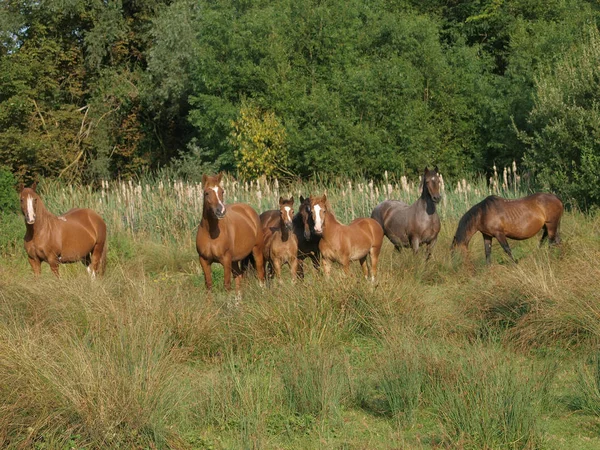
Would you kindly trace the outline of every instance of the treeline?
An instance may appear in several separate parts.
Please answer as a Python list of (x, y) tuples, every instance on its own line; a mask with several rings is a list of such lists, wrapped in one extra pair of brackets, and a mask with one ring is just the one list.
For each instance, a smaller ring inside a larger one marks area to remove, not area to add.
[(488, 172), (494, 164), (503, 167), (516, 160), (535, 183), (585, 207), (600, 205), (600, 10), (596, 0), (443, 0), (214, 0), (2, 0), (0, 20), (0, 161), (24, 181), (40, 176), (86, 181), (131, 176), (146, 170), (169, 167), (180, 176), (195, 177), (204, 171), (228, 170), (249, 177), (258, 175), (309, 176), (315, 173), (378, 176), (385, 171), (402, 174), (420, 172), (425, 165), (436, 163), (449, 177)]

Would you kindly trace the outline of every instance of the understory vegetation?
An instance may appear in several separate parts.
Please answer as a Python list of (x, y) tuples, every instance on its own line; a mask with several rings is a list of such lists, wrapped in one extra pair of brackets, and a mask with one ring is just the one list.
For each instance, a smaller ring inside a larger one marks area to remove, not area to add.
[[(475, 235), (468, 255), (451, 254), (449, 248), (460, 214), (490, 191), (486, 183), (473, 181), (447, 187), (439, 208), (443, 229), (430, 261), (408, 251), (398, 252), (385, 240), (376, 285), (363, 280), (357, 263), (349, 278), (336, 269), (329, 280), (309, 266), (304, 281), (292, 284), (285, 270), (283, 282), (261, 287), (252, 275), (245, 280), (241, 300), (223, 290), (221, 266), (213, 265), (215, 291), (207, 296), (193, 241), (200, 216), (194, 186), (165, 179), (121, 184), (111, 183), (98, 190), (45, 182), (39, 190), (50, 211), (60, 213), (76, 204), (98, 208), (110, 227), (108, 274), (92, 281), (81, 264), (61, 266), (61, 279), (56, 279), (45, 264), (40, 279), (34, 279), (22, 248), (23, 218), (10, 212), (0, 218), (0, 447), (48, 449), (153, 448), (198, 449), (279, 448), (332, 448), (597, 449), (600, 445), (600, 302), (600, 217), (571, 210), (564, 215), (561, 230), (563, 243), (555, 248), (538, 247), (539, 238), (510, 243), (518, 263), (514, 265), (494, 242), (491, 267), (486, 266), (481, 237)], [(247, 201), (260, 210), (275, 208), (277, 195), (317, 194), (325, 190), (340, 221), (369, 214), (375, 203), (388, 196), (415, 201), (418, 184), (394, 179), (376, 184), (343, 181), (286, 186), (256, 183), (249, 187), (227, 178), (226, 201)], [(524, 191), (510, 182), (503, 188), (501, 175), (499, 189), (504, 196), (520, 196)]]

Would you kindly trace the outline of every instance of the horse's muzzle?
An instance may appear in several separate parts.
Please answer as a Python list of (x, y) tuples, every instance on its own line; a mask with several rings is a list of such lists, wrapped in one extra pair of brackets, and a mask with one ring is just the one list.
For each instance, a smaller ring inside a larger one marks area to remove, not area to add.
[(224, 218), (226, 211), (226, 209), (224, 208), (222, 209), (216, 209), (215, 211), (215, 215), (219, 220)]
[(285, 222), (285, 228), (289, 231), (291, 231), (293, 228), (293, 223), (291, 222)]
[(439, 203), (441, 199), (441, 195), (434, 195), (433, 194), (432, 199), (434, 203)]
[(304, 237), (306, 241), (310, 241), (311, 237), (311, 232), (309, 231), (305, 231), (304, 233)]

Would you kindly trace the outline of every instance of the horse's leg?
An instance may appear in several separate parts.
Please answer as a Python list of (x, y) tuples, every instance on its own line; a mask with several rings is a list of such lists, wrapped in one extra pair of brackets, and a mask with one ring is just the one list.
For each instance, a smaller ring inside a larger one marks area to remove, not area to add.
[(290, 259), (289, 263), (291, 274), (292, 279), (292, 283), (295, 283), (297, 278), (297, 274), (299, 263), (298, 259), (294, 254)]
[(426, 261), (428, 261), (430, 259), (433, 249), (434, 248), (437, 241), (437, 235), (435, 238), (430, 241), (427, 245)]
[(549, 244), (560, 244), (561, 240), (558, 232), (559, 222), (554, 222), (550, 223), (545, 225), (548, 235)]
[(350, 275), (350, 261), (349, 257), (343, 259), (342, 262), (343, 269), (346, 275)]
[(259, 280), (261, 284), (264, 284), (265, 276), (265, 264), (262, 245), (255, 245), (252, 250), (252, 254), (255, 262)]
[(210, 262), (202, 257), (200, 257), (199, 260), (204, 273), (206, 290), (211, 291), (212, 287), (212, 277), (211, 266)]
[(232, 264), (232, 257), (230, 253), (226, 253), (223, 257), (221, 261), (224, 269), (224, 287), (226, 291), (230, 291), (231, 289)]
[(296, 273), (296, 278), (301, 279), (301, 280), (304, 279), (304, 262), (302, 258), (297, 257), (296, 260), (296, 268), (297, 266)]
[(331, 270), (331, 261), (325, 258), (322, 258), (322, 262), (321, 264), (323, 268), (324, 274), (328, 277), (330, 276)]
[(243, 273), (240, 267), (240, 265), (238, 261), (236, 261), (231, 263), (232, 273), (235, 281), (235, 285), (236, 293), (239, 293), (241, 289), (242, 275)]
[(32, 268), (33, 272), (36, 277), (40, 275), (41, 273), (41, 261), (38, 259), (29, 257), (28, 260)]
[(548, 236), (548, 229), (547, 224), (544, 224), (543, 229), (543, 233), (540, 242), (540, 247), (543, 245), (546, 240)]
[(376, 278), (377, 274), (378, 259), (381, 250), (381, 246), (372, 246), (370, 250), (371, 268), (371, 281), (374, 282)]
[(281, 280), (281, 270), (282, 266), (280, 257), (276, 257), (272, 260), (272, 264), (275, 276), (280, 282)]
[(59, 263), (57, 258), (50, 258), (49, 257), (48, 262), (53, 273), (57, 278), (60, 278), (59, 273)]
[(411, 242), (411, 246), (415, 255), (418, 253), (419, 247), (420, 242), (418, 238), (414, 238)]
[(484, 241), (484, 245), (486, 260), (487, 265), (491, 264), (491, 256), (492, 240), (492, 236), (483, 234), (483, 237)]
[(510, 257), (512, 261), (516, 263), (516, 261), (513, 256), (505, 235), (503, 234), (498, 234), (496, 237), (502, 247), (509, 256)]
[(312, 261), (313, 265), (313, 267), (317, 270), (319, 270), (320, 266), (319, 256), (313, 252), (312, 251), (309, 255)]
[(367, 256), (365, 255), (364, 257), (359, 259), (360, 263), (363, 272), (364, 278), (368, 280), (369, 271), (367, 261)]
[(88, 267), (88, 271), (91, 271), (90, 274), (94, 279), (97, 274), (101, 274), (100, 262), (102, 257), (102, 254), (105, 249), (104, 242), (100, 243), (97, 243), (94, 247), (92, 251), (91, 258), (88, 256), (89, 263)]

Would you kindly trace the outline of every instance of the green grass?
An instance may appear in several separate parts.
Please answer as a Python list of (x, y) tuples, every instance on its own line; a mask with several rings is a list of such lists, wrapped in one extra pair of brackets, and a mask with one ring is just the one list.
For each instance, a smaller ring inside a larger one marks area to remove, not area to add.
[[(104, 193), (81, 189), (48, 185), (41, 191), (51, 210), (58, 212), (75, 205), (99, 207), (110, 225), (109, 267), (104, 278), (91, 281), (80, 263), (61, 267), (61, 279), (55, 279), (45, 264), (41, 278), (34, 279), (22, 248), (23, 218), (8, 215), (0, 223), (0, 448), (71, 449), (135, 448), (216, 449), (261, 448), (385, 448), (500, 448), (594, 449), (600, 447), (597, 347), (600, 332), (597, 293), (600, 289), (600, 218), (569, 211), (562, 223), (563, 246), (556, 249), (539, 248), (536, 239), (511, 244), (520, 263), (512, 264), (494, 242), (492, 267), (486, 267), (481, 237), (475, 236), (467, 259), (450, 256), (449, 247), (460, 212), (485, 194), (476, 182), (469, 195), (447, 190), (442, 231), (430, 262), (405, 250), (398, 254), (386, 240), (381, 257), (378, 284), (364, 283), (357, 263), (347, 278), (337, 269), (329, 280), (310, 267), (303, 282), (293, 284), (287, 279), (263, 289), (252, 276), (244, 281), (242, 301), (222, 289), (222, 270), (214, 264), (215, 292), (207, 296), (193, 241), (199, 217), (183, 188), (168, 188), (164, 179), (162, 195), (157, 180), (140, 189), (147, 204), (125, 211), (123, 187), (109, 184)], [(337, 215), (344, 221), (367, 212), (383, 195), (370, 194), (369, 186), (328, 183), (288, 187), (294, 194), (327, 190)], [(257, 199), (255, 187), (238, 191), (238, 200)], [(261, 199), (262, 210), (276, 197), (272, 185)], [(397, 193), (414, 200), (416, 192)]]

